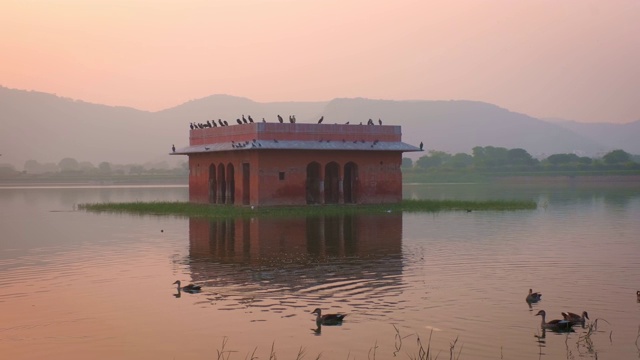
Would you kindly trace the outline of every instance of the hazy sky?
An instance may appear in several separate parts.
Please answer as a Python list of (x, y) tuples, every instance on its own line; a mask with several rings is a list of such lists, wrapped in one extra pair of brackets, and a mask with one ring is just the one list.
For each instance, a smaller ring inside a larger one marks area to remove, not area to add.
[(338, 0), (334, 1), (296, 0), (0, 0), (0, 85), (10, 88), (41, 91), (97, 103), (129, 106), (144, 110), (160, 110), (213, 94), (243, 96), (259, 102), (286, 101), (326, 101), (338, 97), (360, 97), (397, 100), (439, 100), (460, 99), (484, 101), (537, 117), (557, 117), (587, 122), (609, 122), (626, 123), (640, 119), (640, 0), (383, 0)]

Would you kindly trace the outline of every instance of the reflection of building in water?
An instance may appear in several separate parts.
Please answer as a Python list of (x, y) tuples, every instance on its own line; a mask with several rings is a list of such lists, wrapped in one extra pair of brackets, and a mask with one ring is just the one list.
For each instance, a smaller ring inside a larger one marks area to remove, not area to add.
[(337, 274), (345, 279), (358, 279), (363, 287), (387, 286), (398, 281), (402, 270), (402, 213), (397, 214), (344, 216), (284, 219), (280, 218), (222, 219), (190, 219), (190, 244), (189, 265), (194, 281), (209, 281), (213, 284), (257, 286), (256, 278), (269, 276), (271, 284), (286, 284), (287, 288), (299, 290), (325, 281), (329, 273)]
[(267, 258), (302, 255), (306, 257), (369, 257), (379, 255), (389, 256), (400, 255), (401, 251), (402, 225), (402, 213), (397, 214), (323, 217), (276, 218), (200, 219), (190, 218), (190, 258), (212, 258), (220, 261), (241, 262), (260, 262)]
[(187, 155), (189, 159), (189, 198), (191, 202), (218, 204), (253, 205), (289, 205), (363, 203), (394, 203), (402, 200), (402, 174), (400, 169), (403, 152), (421, 151), (420, 148), (401, 142), (401, 126), (369, 125), (278, 123), (246, 123), (241, 126), (197, 127), (190, 131), (189, 146), (173, 151), (171, 155)]

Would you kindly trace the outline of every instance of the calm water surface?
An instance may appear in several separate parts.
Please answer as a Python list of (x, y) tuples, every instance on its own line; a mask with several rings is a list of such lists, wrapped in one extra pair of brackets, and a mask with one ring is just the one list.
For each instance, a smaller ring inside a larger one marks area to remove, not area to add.
[[(389, 213), (378, 216), (347, 216), (336, 218), (205, 220), (166, 217), (99, 214), (75, 211), (76, 204), (89, 202), (187, 200), (187, 187), (0, 187), (0, 354), (2, 359), (216, 359), (223, 350), (230, 359), (268, 358), (273, 348), (278, 359), (295, 359), (302, 350), (308, 359), (393, 359), (417, 358), (420, 343), (448, 360), (450, 344), (457, 340), (455, 351), (463, 359), (640, 359), (640, 307), (635, 294), (640, 288), (640, 186), (561, 187), (454, 185), (405, 185), (405, 197), (444, 199), (529, 199), (538, 202), (538, 209), (512, 212), (475, 211), (428, 214)], [(572, 333), (541, 332), (537, 310), (545, 309), (550, 319), (559, 318), (562, 311), (588, 312), (592, 320), (598, 319), (597, 330), (586, 339), (587, 330), (579, 327)], [(317, 328), (311, 311), (315, 308), (348, 314), (343, 325)], [(203, 291), (196, 294), (178, 292), (172, 283), (178, 279), (203, 285)], [(543, 293), (542, 301), (530, 307), (524, 300), (529, 287)]]

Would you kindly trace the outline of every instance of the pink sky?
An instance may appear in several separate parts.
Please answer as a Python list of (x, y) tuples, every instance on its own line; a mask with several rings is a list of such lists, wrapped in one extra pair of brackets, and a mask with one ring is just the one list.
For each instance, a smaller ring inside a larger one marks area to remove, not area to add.
[(640, 0), (415, 0), (341, 0), (0, 0), (0, 85), (10, 88), (41, 91), (100, 104), (128, 106), (144, 110), (160, 110), (216, 93), (246, 97), (259, 102), (286, 101), (325, 101), (342, 96), (398, 100), (441, 100), (458, 99), (483, 101), (536, 117), (556, 117), (586, 122), (607, 122), (626, 123), (640, 118)]

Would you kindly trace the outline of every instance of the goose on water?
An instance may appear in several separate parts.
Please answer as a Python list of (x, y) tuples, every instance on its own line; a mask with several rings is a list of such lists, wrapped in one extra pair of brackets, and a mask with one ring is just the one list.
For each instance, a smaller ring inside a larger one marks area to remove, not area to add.
[(566, 312), (568, 313), (562, 312), (563, 319), (567, 321), (568, 321), (572, 323), (572, 325), (579, 324), (585, 324), (586, 319), (589, 319), (588, 314), (585, 310), (584, 312), (583, 310), (582, 315), (580, 315), (570, 312)]
[(177, 284), (178, 289), (180, 290), (180, 289), (186, 292), (197, 292), (201, 290), (201, 286), (199, 285), (190, 284), (183, 286), (181, 286), (181, 282), (180, 280), (176, 280), (173, 284)]
[(343, 320), (348, 315), (344, 314), (328, 314), (322, 315), (321, 308), (317, 308), (311, 313), (316, 315), (316, 321), (317, 325), (337, 325), (342, 324)]
[(570, 321), (564, 320), (560, 320), (556, 319), (546, 322), (546, 313), (544, 310), (540, 310), (536, 315), (542, 316), (541, 324), (541, 328), (543, 329), (556, 330), (554, 331), (570, 330), (573, 325)]
[(529, 289), (529, 292), (526, 298), (526, 301), (530, 303), (538, 302), (541, 298), (542, 294), (537, 292), (533, 292), (532, 289)]

